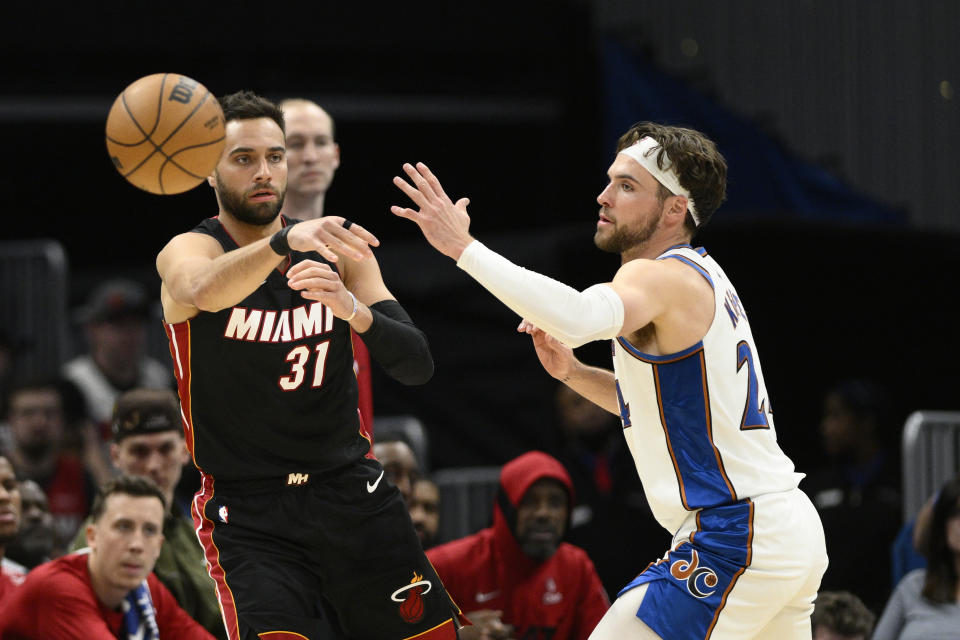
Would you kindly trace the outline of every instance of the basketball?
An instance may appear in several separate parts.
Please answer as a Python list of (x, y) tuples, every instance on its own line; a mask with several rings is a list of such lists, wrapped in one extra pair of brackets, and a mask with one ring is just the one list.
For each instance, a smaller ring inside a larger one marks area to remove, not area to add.
[(125, 179), (137, 187), (154, 194), (175, 194), (184, 192), (200, 184), (214, 170), (224, 146), (224, 117), (217, 99), (200, 83), (185, 76), (171, 73), (158, 73), (138, 79), (123, 90), (112, 105), (106, 122), (106, 143), (109, 155), (115, 167)]

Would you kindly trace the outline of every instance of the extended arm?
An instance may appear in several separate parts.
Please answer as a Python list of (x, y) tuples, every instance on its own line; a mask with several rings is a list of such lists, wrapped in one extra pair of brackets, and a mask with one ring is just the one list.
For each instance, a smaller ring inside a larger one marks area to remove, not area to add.
[(255, 290), (283, 258), (270, 247), (268, 237), (224, 254), (218, 242), (211, 236), (192, 232), (175, 236), (159, 254), (156, 263), (162, 282), (161, 294), (165, 318), (169, 322), (177, 322), (193, 316), (202, 311), (218, 311), (242, 300)]
[[(217, 311), (236, 304), (252, 293), (286, 256), (271, 246), (271, 237), (261, 238), (232, 251), (224, 252), (216, 240), (204, 234), (191, 232), (179, 235), (172, 239), (157, 257), (157, 270), (163, 282), (161, 295), (165, 317), (168, 322), (178, 322), (192, 317), (201, 311)], [(285, 239), (290, 249), (301, 251), (315, 250), (335, 262), (339, 253), (357, 261), (373, 255), (367, 244), (380, 244), (374, 236), (358, 225), (352, 225), (349, 230), (342, 227), (343, 218), (327, 217), (297, 224), (287, 228)]]
[(663, 265), (649, 260), (635, 260), (623, 265), (612, 283), (594, 285), (581, 292), (550, 278), (522, 268), (477, 242), (469, 233), (469, 217), (466, 212), (467, 198), (452, 203), (435, 176), (422, 162), (415, 168), (409, 164), (403, 167), (416, 187), (397, 177), (394, 182), (420, 209), (416, 210), (394, 206), (390, 209), (394, 214), (415, 221), (433, 247), (457, 261), (458, 265), (509, 307), (523, 317), (570, 346), (576, 347), (593, 340), (606, 339), (630, 333), (652, 322), (663, 312), (675, 293)]

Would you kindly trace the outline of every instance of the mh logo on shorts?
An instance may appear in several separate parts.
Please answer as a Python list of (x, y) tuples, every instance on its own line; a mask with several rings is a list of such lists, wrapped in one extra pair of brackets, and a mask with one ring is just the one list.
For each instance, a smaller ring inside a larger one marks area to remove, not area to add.
[(705, 598), (715, 593), (715, 589), (709, 591), (705, 591), (718, 585), (718, 577), (714, 570), (708, 567), (699, 567), (699, 559), (697, 551), (693, 549), (690, 560), (678, 559), (671, 564), (670, 572), (673, 577), (679, 580), (686, 581), (687, 590), (696, 598)]
[(287, 484), (289, 486), (298, 486), (307, 483), (309, 479), (309, 473), (288, 473)]
[(391, 600), (400, 603), (399, 614), (404, 621), (412, 624), (420, 621), (424, 615), (423, 595), (429, 593), (432, 588), (432, 583), (428, 580), (424, 580), (422, 576), (414, 571), (410, 583), (393, 592)]

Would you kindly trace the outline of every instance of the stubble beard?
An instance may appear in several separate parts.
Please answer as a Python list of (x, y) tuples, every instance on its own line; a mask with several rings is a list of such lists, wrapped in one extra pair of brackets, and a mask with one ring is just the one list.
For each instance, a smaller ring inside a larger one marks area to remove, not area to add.
[(614, 222), (614, 228), (606, 235), (603, 230), (598, 229), (594, 237), (595, 246), (603, 251), (621, 254), (644, 244), (654, 235), (659, 223), (659, 216), (651, 216), (646, 224), (638, 228), (630, 228), (621, 226)]
[(222, 183), (218, 176), (216, 189), (222, 208), (239, 221), (248, 224), (258, 226), (266, 226), (273, 222), (279, 214), (285, 198), (286, 189), (278, 190), (278, 199), (272, 202), (256, 203), (250, 203), (244, 199), (244, 194), (221, 187)]

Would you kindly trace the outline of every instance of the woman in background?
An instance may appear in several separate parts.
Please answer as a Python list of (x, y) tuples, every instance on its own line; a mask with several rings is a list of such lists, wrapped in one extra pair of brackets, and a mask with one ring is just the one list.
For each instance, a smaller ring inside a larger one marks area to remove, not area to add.
[(926, 546), (927, 567), (910, 572), (898, 584), (886, 606), (874, 633), (873, 640), (934, 640), (940, 638), (956, 638), (960, 627), (960, 521), (960, 474), (943, 486), (935, 504)]

